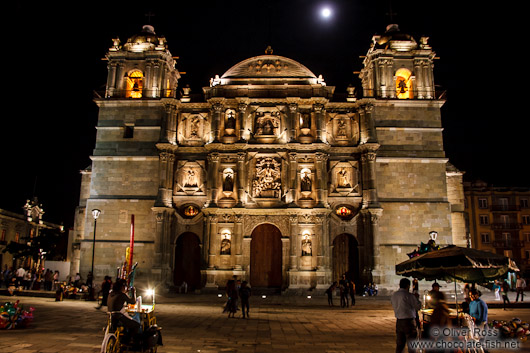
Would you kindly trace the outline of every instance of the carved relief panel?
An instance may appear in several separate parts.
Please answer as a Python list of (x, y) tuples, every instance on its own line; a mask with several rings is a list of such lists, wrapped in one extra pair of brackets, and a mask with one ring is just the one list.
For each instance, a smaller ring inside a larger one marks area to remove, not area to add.
[(360, 195), (360, 189), (358, 184), (359, 178), (358, 161), (330, 161), (330, 192), (329, 196), (347, 196)]
[(282, 185), (281, 176), (282, 178), (282, 167), (281, 160), (279, 157), (266, 156), (262, 157), (257, 157), (255, 160), (254, 174), (252, 180), (252, 198), (273, 198), (280, 199), (281, 195)]
[(280, 137), (281, 131), (282, 133), (281, 112), (275, 108), (262, 108), (260, 107), (254, 112), (253, 117), (253, 137), (259, 142), (264, 143), (268, 143), (276, 141)]
[(353, 113), (329, 113), (328, 128), (327, 127), (329, 141), (335, 145), (357, 145), (359, 142), (359, 120), (357, 115)]
[(179, 160), (176, 167), (175, 176), (174, 195), (204, 195), (205, 185), (205, 165), (204, 161), (191, 161)]
[(204, 144), (207, 139), (210, 132), (210, 127), (208, 123), (208, 113), (182, 113), (178, 139), (179, 144), (187, 146), (199, 146)]

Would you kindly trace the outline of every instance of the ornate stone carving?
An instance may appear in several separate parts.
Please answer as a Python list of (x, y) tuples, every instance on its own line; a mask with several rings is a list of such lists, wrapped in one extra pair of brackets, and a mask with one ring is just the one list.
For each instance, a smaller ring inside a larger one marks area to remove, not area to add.
[(254, 137), (267, 136), (277, 136), (279, 131), (280, 125), (280, 112), (276, 111), (277, 112), (257, 112), (255, 116), (254, 131)]
[(254, 179), (252, 183), (252, 196), (259, 198), (279, 198), (281, 193), (281, 162), (272, 157), (263, 157), (257, 159)]
[(250, 236), (254, 228), (261, 224), (266, 223), (272, 224), (276, 226), (281, 232), (283, 237), (287, 237), (290, 233), (289, 228), (289, 217), (285, 216), (275, 216), (253, 215), (244, 215), (243, 218), (243, 227), (244, 235)]

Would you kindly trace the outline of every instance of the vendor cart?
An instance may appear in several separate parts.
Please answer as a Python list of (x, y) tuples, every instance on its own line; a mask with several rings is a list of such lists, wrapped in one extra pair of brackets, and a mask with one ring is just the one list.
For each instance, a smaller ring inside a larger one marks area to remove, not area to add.
[(132, 305), (128, 305), (122, 312), (140, 323), (140, 332), (134, 336), (128, 332), (124, 326), (112, 319), (112, 312), (108, 312), (108, 319), (104, 338), (101, 347), (101, 353), (136, 352), (146, 352), (153, 353), (157, 351), (157, 346), (162, 344), (161, 333), (161, 328), (157, 325), (155, 313), (154, 296), (154, 292), (152, 292), (153, 300), (152, 305), (142, 305), (141, 301), (141, 297), (138, 297), (137, 303)]

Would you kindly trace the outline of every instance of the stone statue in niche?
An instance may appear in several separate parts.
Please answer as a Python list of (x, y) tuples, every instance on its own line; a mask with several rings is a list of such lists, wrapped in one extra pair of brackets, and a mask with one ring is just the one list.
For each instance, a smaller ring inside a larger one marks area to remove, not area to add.
[(347, 135), (347, 128), (346, 121), (343, 119), (339, 119), (337, 123), (337, 137), (340, 137), (345, 138)]
[(230, 255), (231, 253), (231, 240), (229, 239), (222, 239), (221, 244), (221, 249), (220, 254), (223, 255)]
[(340, 188), (350, 188), (351, 186), (349, 174), (349, 171), (344, 168), (341, 168), (338, 172), (338, 183), (337, 187)]
[(277, 131), (280, 125), (279, 112), (267, 113), (261, 112), (256, 113), (255, 126), (255, 136), (266, 135), (277, 135)]
[(199, 134), (200, 118), (197, 116), (192, 116), (190, 120), (190, 128), (189, 137), (192, 138), (198, 138), (200, 137)]
[(312, 254), (312, 243), (310, 239), (303, 239), (301, 248), (302, 250), (302, 256), (311, 256)]
[(302, 170), (301, 175), (301, 190), (302, 192), (309, 191), (309, 193), (312, 189), (312, 187), (311, 174), (309, 170)]
[(196, 172), (192, 169), (190, 169), (185, 172), (185, 181), (184, 186), (187, 187), (197, 187), (198, 183), (197, 184), (197, 179)]
[(234, 183), (233, 182), (233, 172), (230, 168), (223, 173), (224, 174), (223, 183), (223, 191), (226, 192), (232, 192), (233, 190)]
[(225, 120), (225, 126), (224, 124), (226, 136), (227, 135), (233, 135), (235, 131), (236, 127), (235, 111), (231, 109), (230, 109), (226, 111)]
[(255, 177), (253, 181), (253, 197), (277, 198), (280, 196), (281, 186), (281, 163), (271, 157), (266, 157), (258, 160), (256, 164), (256, 168)]

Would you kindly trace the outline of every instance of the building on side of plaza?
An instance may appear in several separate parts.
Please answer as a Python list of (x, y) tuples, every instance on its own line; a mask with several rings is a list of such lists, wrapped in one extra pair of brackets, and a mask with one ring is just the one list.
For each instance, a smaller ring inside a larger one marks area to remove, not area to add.
[(16, 270), (21, 265), (27, 268), (31, 268), (34, 264), (31, 259), (27, 258), (19, 259), (14, 259), (12, 254), (5, 250), (7, 245), (11, 242), (23, 244), (29, 243), (35, 238), (44, 230), (53, 230), (63, 233), (64, 227), (55, 223), (47, 222), (43, 220), (44, 211), (42, 206), (36, 198), (32, 200), (27, 200), (26, 204), (21, 209), (25, 214), (17, 213), (6, 210), (0, 209), (0, 268), (2, 271), (7, 267), (12, 267)]
[(488, 184), (482, 181), (464, 182), (466, 225), (472, 247), (505, 255), (515, 260), (519, 268), (525, 271), (529, 268), (530, 258), (530, 187), (499, 187)]
[(336, 99), (335, 89), (300, 62), (276, 54), (269, 46), (265, 53), (236, 63), (223, 74), (214, 77), (196, 100), (187, 87), (178, 88), (180, 75), (165, 38), (156, 34), (152, 26), (144, 26), (142, 32), (122, 43), (116, 38), (107, 54), (108, 74), (106, 89), (95, 100), (99, 108), (96, 143), (90, 168), (82, 172), (81, 195), (74, 228), (74, 255), (83, 274), (90, 271), (94, 226), (91, 209), (102, 210), (97, 222), (94, 269), (97, 277), (113, 274), (123, 261), (130, 235), (132, 214), (135, 220), (134, 262), (139, 262), (138, 279), (171, 287), (186, 282), (191, 289), (223, 287), (233, 276), (249, 281), (251, 286), (291, 290), (322, 289), (345, 273), (360, 285), (375, 281), (382, 289), (396, 286), (395, 264), (408, 259), (406, 254), (428, 239), (429, 231), (438, 231), (438, 244), (465, 244), (462, 173), (449, 164), (442, 143), (441, 107), (444, 103), (435, 90), (433, 67), (435, 55), (426, 38), (414, 39), (391, 24), (383, 35), (373, 37), (361, 71), (362, 91), (358, 98), (351, 87), (345, 100)]

